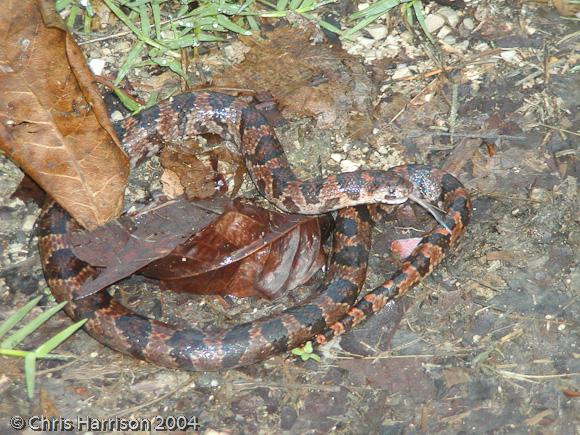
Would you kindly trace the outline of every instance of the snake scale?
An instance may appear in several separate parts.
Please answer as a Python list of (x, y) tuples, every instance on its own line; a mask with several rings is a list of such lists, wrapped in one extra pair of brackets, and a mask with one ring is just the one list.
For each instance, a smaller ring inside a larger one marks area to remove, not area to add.
[[(44, 208), (38, 222), (40, 254), (46, 279), (57, 301), (68, 301), (65, 311), (73, 320), (88, 319), (83, 328), (93, 337), (113, 349), (162, 366), (194, 371), (219, 370), (249, 365), (301, 345), (309, 339), (321, 344), (347, 331), (428, 276), (462, 235), (470, 218), (471, 204), (467, 191), (454, 176), (427, 165), (404, 165), (384, 171), (368, 170), (345, 173), (303, 182), (294, 174), (272, 127), (254, 106), (238, 98), (214, 92), (196, 92), (177, 95), (123, 121), (116, 129), (134, 165), (145, 156), (156, 153), (164, 144), (182, 141), (197, 135), (211, 133), (234, 140), (244, 158), (249, 173), (259, 192), (280, 209), (295, 213), (318, 214), (334, 210), (338, 211), (328, 272), (318, 292), (309, 299), (280, 313), (218, 331), (201, 330), (194, 328), (181, 329), (135, 313), (119, 303), (105, 291), (76, 301), (73, 297), (84, 281), (98, 273), (94, 268), (74, 256), (66, 231), (79, 227), (70, 215), (54, 202)], [(419, 244), (396, 273), (357, 302), (358, 294), (365, 280), (371, 230), (375, 221), (376, 207), (362, 204), (401, 204), (409, 199), (427, 202), (442, 201), (445, 215), (438, 220), (442, 223), (423, 236)]]

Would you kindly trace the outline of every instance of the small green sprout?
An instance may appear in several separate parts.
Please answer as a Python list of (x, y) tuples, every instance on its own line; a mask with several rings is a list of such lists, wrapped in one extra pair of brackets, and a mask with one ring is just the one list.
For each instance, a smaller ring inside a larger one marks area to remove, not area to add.
[(316, 362), (320, 362), (320, 356), (313, 352), (313, 346), (311, 341), (307, 341), (303, 346), (291, 350), (291, 354), (298, 356), (304, 361), (311, 359), (315, 360)]

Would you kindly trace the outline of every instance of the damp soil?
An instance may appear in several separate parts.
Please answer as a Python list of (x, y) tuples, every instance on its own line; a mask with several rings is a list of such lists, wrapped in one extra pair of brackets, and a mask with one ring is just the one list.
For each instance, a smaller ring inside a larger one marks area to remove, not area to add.
[[(365, 84), (372, 106), (372, 126), (364, 140), (345, 131), (354, 121), (321, 128), (314, 116), (284, 120), (277, 129), (296, 168), (303, 175), (336, 173), (346, 169), (387, 167), (408, 161), (450, 168), (470, 190), (474, 204), (473, 219), (461, 243), (429, 278), (363, 325), (326, 346), (315, 349), (322, 361), (302, 361), (288, 353), (249, 367), (213, 373), (192, 373), (161, 368), (109, 350), (81, 331), (56, 350), (73, 358), (67, 361), (38, 361), (35, 398), (27, 399), (21, 359), (0, 358), (0, 432), (11, 433), (10, 416), (52, 415), (67, 418), (151, 418), (157, 416), (197, 416), (202, 434), (283, 433), (509, 433), (578, 434), (580, 378), (578, 256), (580, 242), (577, 152), (580, 127), (579, 22), (562, 18), (553, 9), (495, 1), (469, 3), (459, 11), (433, 4), (427, 7), (430, 15), (440, 17), (429, 20), (439, 45), (434, 50), (395, 19), (377, 24), (346, 45), (349, 56), (366, 70)], [(4, 157), (0, 155), (0, 321), (34, 296), (44, 294), (40, 309), (53, 304), (40, 267), (33, 227), (39, 209), (33, 203), (11, 198), (23, 174)], [(322, 272), (309, 285), (272, 303), (254, 300), (227, 300), (228, 307), (212, 298), (158, 292), (156, 283), (136, 276), (115, 289), (115, 295), (134, 310), (177, 324), (226, 325), (255, 318), (293, 304), (313, 292)], [(401, 213), (376, 227), (366, 288), (371, 290), (400, 264), (390, 253), (391, 241), (418, 235), (433, 223), (427, 218)], [(141, 167), (133, 176), (133, 190), (127, 201), (142, 201), (161, 185), (153, 183), (161, 170), (155, 160)], [(61, 312), (22, 344), (31, 349), (71, 323)], [(88, 44), (82, 46), (89, 58), (100, 55), (103, 46)], [(210, 49), (213, 61), (220, 56), (220, 45)], [(114, 57), (114, 38), (106, 46)], [(251, 196), (251, 185), (243, 193)]]

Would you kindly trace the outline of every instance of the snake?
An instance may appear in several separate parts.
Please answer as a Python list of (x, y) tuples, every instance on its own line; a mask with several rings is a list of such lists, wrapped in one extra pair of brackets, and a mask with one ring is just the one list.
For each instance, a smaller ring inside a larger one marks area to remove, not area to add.
[[(216, 371), (251, 365), (310, 342), (323, 344), (344, 333), (379, 311), (388, 303), (404, 294), (431, 273), (464, 234), (472, 212), (470, 196), (464, 186), (453, 175), (429, 165), (409, 164), (382, 170), (359, 170), (302, 181), (294, 172), (272, 126), (254, 104), (242, 98), (211, 91), (199, 91), (175, 95), (114, 125), (133, 166), (146, 157), (157, 153), (163, 145), (179, 143), (199, 135), (216, 134), (232, 142), (245, 161), (248, 172), (259, 193), (281, 210), (292, 213), (321, 214), (337, 210), (328, 270), (317, 291), (300, 304), (255, 320), (215, 330), (211, 328), (179, 327), (141, 315), (123, 305), (106, 290), (78, 300), (75, 295), (86, 280), (94, 278), (99, 271), (76, 257), (69, 239), (70, 232), (80, 229), (80, 225), (57, 202), (49, 201), (42, 210), (37, 223), (41, 261), (48, 285), (57, 302), (67, 301), (64, 311), (75, 321), (85, 319), (84, 330), (97, 341), (119, 352), (162, 366), (190, 371)], [(372, 229), (376, 222), (380, 205), (397, 206), (410, 200), (423, 204), (440, 203), (444, 214), (438, 217), (438, 224), (423, 236), (414, 250), (382, 284), (359, 298), (365, 280)]]

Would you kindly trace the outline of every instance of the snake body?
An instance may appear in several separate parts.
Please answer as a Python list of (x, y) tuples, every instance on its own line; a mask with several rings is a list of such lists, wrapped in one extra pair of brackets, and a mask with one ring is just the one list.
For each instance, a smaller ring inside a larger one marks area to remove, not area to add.
[[(177, 95), (126, 120), (116, 129), (134, 164), (145, 156), (156, 153), (162, 145), (187, 139), (196, 135), (212, 133), (231, 139), (237, 144), (253, 181), (261, 194), (279, 208), (294, 213), (316, 214), (338, 210), (328, 273), (315, 296), (299, 305), (276, 314), (219, 331), (208, 331), (191, 328), (181, 329), (138, 314), (121, 305), (105, 291), (76, 301), (73, 297), (87, 279), (96, 275), (97, 271), (74, 255), (66, 232), (79, 227), (70, 215), (54, 202), (44, 209), (39, 220), (39, 248), (46, 279), (57, 301), (68, 301), (65, 311), (73, 320), (88, 319), (83, 328), (93, 337), (113, 349), (159, 365), (188, 370), (220, 370), (252, 364), (301, 345), (308, 340), (323, 343), (345, 332), (385, 306), (390, 300), (403, 294), (432, 272), (464, 232), (471, 213), (471, 202), (466, 190), (453, 175), (425, 165), (405, 165), (382, 171), (373, 170), (350, 172), (304, 182), (294, 174), (273, 129), (254, 106), (234, 97), (214, 92), (197, 92)], [(442, 200), (445, 211), (444, 222), (425, 235), (417, 247), (396, 273), (356, 303), (356, 299), (365, 279), (371, 230), (375, 220), (375, 207), (361, 204), (399, 204), (414, 196), (431, 201)]]

